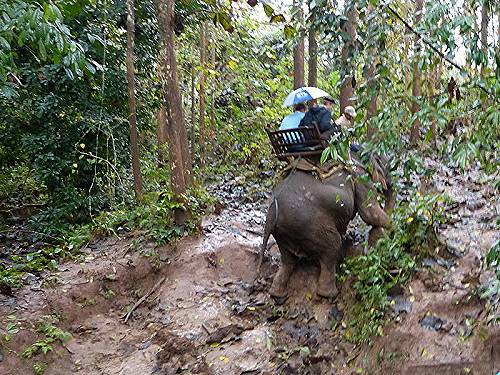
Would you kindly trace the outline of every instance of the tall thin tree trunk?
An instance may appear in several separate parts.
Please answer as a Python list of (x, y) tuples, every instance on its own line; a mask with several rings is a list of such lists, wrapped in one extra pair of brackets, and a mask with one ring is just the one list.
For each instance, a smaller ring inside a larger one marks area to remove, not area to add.
[(353, 4), (347, 12), (347, 22), (345, 22), (344, 31), (348, 34), (350, 38), (344, 45), (341, 52), (342, 61), (344, 69), (341, 76), (340, 99), (340, 113), (343, 113), (346, 106), (352, 105), (352, 99), (354, 91), (352, 83), (352, 74), (354, 74), (354, 69), (351, 63), (349, 63), (349, 50), (353, 47), (356, 36), (356, 27), (357, 15), (355, 6)]
[[(165, 164), (165, 159), (163, 151), (164, 147), (167, 142), (167, 118), (165, 106), (162, 104), (158, 110), (156, 114), (157, 124), (157, 136), (158, 152), (157, 157), (158, 167), (163, 167)], [(162, 77), (162, 72), (161, 65), (157, 63), (157, 75), (161, 83)]]
[[(215, 145), (215, 137), (217, 133), (216, 130), (215, 103), (215, 99), (217, 87), (217, 75), (213, 75), (212, 80), (211, 95), (210, 118), (211, 125), (210, 134), (211, 143)], [(216, 39), (215, 35), (216, 29), (214, 29), (212, 45), (211, 46), (211, 68), (215, 73), (216, 69)]]
[[(301, 36), (297, 42), (293, 49), (294, 75), (294, 89), (305, 86), (304, 69), (304, 48), (305, 50), (304, 42), (304, 38)], [(297, 24), (301, 26), (303, 19), (302, 0), (294, 0), (294, 6), (296, 10)]]
[(195, 86), (196, 72), (195, 68), (194, 49), (194, 43), (191, 46), (191, 68), (190, 72), (191, 76), (191, 90), (190, 88), (191, 94), (191, 122), (190, 126), (191, 132), (191, 155), (195, 155), (195, 149), (196, 141), (195, 132), (196, 110), (196, 99)]
[[(317, 50), (318, 46), (317, 43), (316, 32), (312, 26), (309, 30), (308, 41), (308, 52), (309, 58), (308, 63), (308, 86), (313, 86), (313, 87), (317, 86)], [(314, 14), (315, 10), (310, 8), (310, 0), (309, 2), (309, 11), (312, 12), (311, 17), (312, 22), (314, 19)]]
[(309, 58), (308, 85), (313, 87), (317, 86), (317, 47), (316, 32), (312, 28), (309, 32), (309, 47), (308, 45)]
[[(374, 82), (375, 70), (375, 61), (372, 61), (366, 73), (367, 77), (368, 85), (368, 94), (371, 95), (370, 101), (367, 108), (367, 113), (366, 120), (369, 121), (373, 117), (374, 117), (377, 111), (377, 101), (378, 93), (373, 91), (377, 90), (376, 89), (376, 82)], [(377, 130), (375, 126), (370, 122), (367, 131), (367, 139), (370, 140), (372, 139)]]
[(134, 12), (134, 0), (127, 0), (127, 46), (126, 63), (128, 87), (129, 118), (130, 134), (130, 141), (132, 165), (135, 197), (138, 201), (142, 201), (143, 192), (142, 179), (140, 165), (138, 146), (137, 118), (136, 111), (135, 84), (134, 61), (134, 43), (135, 35)]
[(481, 66), (481, 77), (484, 78), (485, 69), (488, 64), (488, 28), (489, 20), (488, 7), (484, 0), (481, 9), (481, 31), (480, 35), (481, 45), (481, 50), (485, 56), (486, 60)]
[[(435, 97), (434, 99), (435, 92), (437, 72), (437, 66), (435, 69), (431, 71), (430, 70), (426, 72), (427, 93), (428, 99), (431, 103), (435, 103)], [(436, 118), (433, 111), (430, 115), (431, 125), (431, 138), (432, 146), (437, 150), (437, 127)]]
[[(421, 110), (418, 101), (421, 95), (421, 73), (419, 69), (420, 51), (420, 47), (421, 47), (419, 38), (415, 36), (414, 45), (415, 52), (413, 60), (413, 78), (412, 91), (413, 101), (411, 107), (411, 113), (414, 114)], [(417, 144), (420, 138), (420, 122), (418, 118), (413, 122), (410, 134), (410, 142), (413, 146)], [(422, 18), (423, 4), (423, 0), (416, 0), (415, 5), (415, 25), (419, 24)]]
[(205, 105), (205, 80), (206, 58), (206, 40), (207, 22), (205, 22), (201, 25), (200, 32), (200, 60), (201, 70), (199, 82), (199, 148), (199, 152), (200, 168), (204, 168), (205, 164), (205, 140), (206, 136), (205, 113), (206, 112)]
[[(376, 55), (374, 47), (368, 50), (368, 58), (372, 60), (368, 62), (369, 65), (366, 71), (366, 78), (367, 82), (368, 94), (370, 97), (370, 101), (367, 108), (367, 114), (366, 119), (369, 123), (367, 131), (367, 139), (370, 140), (372, 139), (377, 130), (374, 124), (369, 120), (374, 117), (377, 111), (377, 96), (378, 98), (377, 82), (375, 82), (375, 77)], [(373, 5), (369, 4), (368, 9), (369, 14), (373, 14), (375, 11)]]
[[(440, 90), (440, 86), (442, 71), (442, 64), (440, 61), (435, 68), (432, 81), (432, 89), (431, 96), (433, 97)], [(431, 126), (432, 137), (434, 146), (437, 150), (437, 141), (438, 135), (437, 120), (433, 119)]]
[(161, 105), (157, 112), (157, 133), (158, 153), (157, 158), (158, 156), (158, 166), (160, 167), (164, 166), (165, 163), (163, 151), (164, 146), (167, 141), (167, 120), (165, 106)]
[[(162, 81), (166, 104), (168, 126), (167, 130), (169, 146), (169, 154), (171, 173), (171, 185), (176, 201), (180, 203), (184, 202), (182, 195), (186, 192), (187, 188), (192, 184), (192, 173), (183, 111), (181, 95), (177, 70), (177, 66), (174, 43), (174, 0), (154, 0), (156, 10), (164, 61), (162, 65), (164, 78)], [(183, 225), (186, 221), (188, 217), (187, 212), (183, 209), (174, 209), (174, 219), (177, 225)]]

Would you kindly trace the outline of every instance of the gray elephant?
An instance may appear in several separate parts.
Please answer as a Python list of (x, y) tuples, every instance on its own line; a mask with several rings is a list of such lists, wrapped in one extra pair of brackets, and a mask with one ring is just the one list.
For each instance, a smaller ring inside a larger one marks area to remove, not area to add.
[[(394, 205), (394, 198), (385, 159), (379, 157), (372, 158), (374, 167), (369, 181), (360, 177), (364, 170), (358, 166), (353, 172), (345, 168), (339, 168), (334, 174), (322, 181), (305, 172), (297, 171), (290, 174), (275, 188), (272, 201), (268, 210), (258, 268), (259, 275), (265, 249), (270, 235), (272, 234), (278, 245), (281, 255), (281, 265), (274, 278), (270, 293), (273, 297), (285, 297), (287, 293), (287, 283), (299, 258), (317, 259), (320, 265), (320, 273), (318, 282), (317, 295), (324, 297), (334, 297), (337, 293), (335, 282), (335, 274), (337, 267), (345, 255), (342, 243), (348, 224), (358, 212), (365, 222), (373, 227), (370, 236), (379, 235), (383, 228), (389, 228), (391, 224), (388, 214)], [(382, 186), (385, 198), (385, 206), (383, 211), (376, 198), (377, 194), (372, 181), (379, 182)]]

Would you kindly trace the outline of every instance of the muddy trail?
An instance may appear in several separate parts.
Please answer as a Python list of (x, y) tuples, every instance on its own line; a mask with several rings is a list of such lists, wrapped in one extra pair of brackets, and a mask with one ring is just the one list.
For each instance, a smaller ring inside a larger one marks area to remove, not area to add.
[(304, 261), (290, 279), (288, 300), (282, 306), (275, 303), (266, 293), (279, 262), (279, 251), (274, 245), (264, 266), (265, 282), (254, 284), (257, 253), (265, 218), (265, 199), (244, 203), (245, 191), (235, 182), (224, 186), (234, 197), (218, 214), (203, 219), (201, 235), (183, 238), (177, 245), (156, 248), (135, 233), (95, 240), (85, 248), (80, 263), (66, 262), (56, 275), (34, 280), (12, 297), (0, 295), (0, 332), (5, 339), (0, 340), (0, 374), (153, 374), (441, 374), (496, 374), (500, 369), (500, 331), (486, 324), (489, 318), (482, 301), (471, 294), (488, 274), (480, 273), (481, 261), (487, 251), (500, 236), (493, 225), (500, 211), (500, 200), (481, 171), (473, 170), (465, 177), (429, 160), (429, 167), (437, 169), (429, 188), (448, 194), (456, 203), (453, 223), (441, 228), (440, 235), (448, 245), (446, 252), (424, 260), (409, 285), (396, 296), (391, 314), (393, 318), (372, 346), (356, 346), (343, 339), (344, 311), (354, 297), (349, 283), (340, 286), (340, 297), (332, 302), (315, 297), (318, 266)]

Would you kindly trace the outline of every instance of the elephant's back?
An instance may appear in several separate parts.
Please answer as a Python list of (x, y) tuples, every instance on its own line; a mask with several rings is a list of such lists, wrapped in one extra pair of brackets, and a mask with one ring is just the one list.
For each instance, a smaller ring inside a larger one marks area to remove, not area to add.
[(325, 217), (343, 226), (344, 221), (349, 221), (353, 215), (354, 205), (352, 190), (350, 192), (345, 180), (343, 186), (341, 181), (336, 184), (321, 182), (309, 174), (299, 171), (290, 175), (277, 186), (274, 193), (274, 199), (276, 199), (279, 208), (278, 225), (285, 226), (290, 229), (295, 229), (300, 230), (314, 222), (319, 220), (324, 221)]

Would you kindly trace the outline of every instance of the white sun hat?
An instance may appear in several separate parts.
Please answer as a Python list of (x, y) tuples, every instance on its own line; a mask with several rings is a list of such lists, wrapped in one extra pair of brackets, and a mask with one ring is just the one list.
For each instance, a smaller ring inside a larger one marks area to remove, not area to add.
[(349, 115), (354, 118), (355, 116), (356, 118), (356, 112), (354, 108), (355, 107), (350, 106), (346, 106), (344, 110), (344, 113)]

